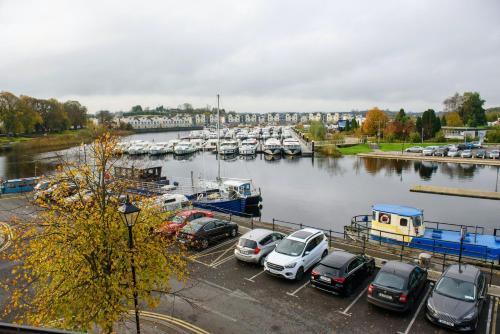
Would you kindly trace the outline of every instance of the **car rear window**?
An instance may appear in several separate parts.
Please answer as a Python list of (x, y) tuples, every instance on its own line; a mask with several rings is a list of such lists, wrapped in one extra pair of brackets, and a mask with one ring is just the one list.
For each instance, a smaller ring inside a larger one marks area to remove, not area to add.
[(398, 289), (402, 291), (405, 287), (405, 278), (396, 275), (392, 273), (382, 271), (380, 272), (379, 272), (374, 281), (377, 285), (385, 286), (385, 287)]
[(238, 244), (239, 246), (249, 248), (254, 249), (258, 246), (257, 245), (256, 241), (243, 238), (240, 238)]
[(318, 266), (318, 268), (320, 272), (321, 273), (330, 275), (334, 277), (340, 277), (339, 268), (336, 268), (325, 265), (321, 263)]

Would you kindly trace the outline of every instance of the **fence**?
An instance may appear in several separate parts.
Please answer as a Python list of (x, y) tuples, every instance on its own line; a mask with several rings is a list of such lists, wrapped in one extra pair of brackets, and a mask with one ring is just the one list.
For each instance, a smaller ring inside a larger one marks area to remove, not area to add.
[[(291, 226), (293, 229), (312, 228), (323, 231), (328, 238), (330, 248), (334, 244), (341, 246), (350, 247), (361, 249), (364, 255), (367, 251), (399, 258), (400, 261), (419, 262), (418, 254), (415, 254), (416, 248), (410, 247), (404, 242), (398, 245), (380, 240), (376, 243), (371, 242), (367, 242), (370, 238), (369, 234), (360, 232), (358, 239), (350, 239), (349, 235), (352, 231), (349, 230), (351, 226), (344, 226), (344, 231), (339, 231), (328, 229), (324, 229), (300, 223), (296, 223), (272, 218), (272, 229), (273, 231), (279, 227), (284, 227)], [(448, 265), (462, 263), (476, 264), (478, 259), (468, 256), (462, 256), (458, 258), (451, 251), (457, 249), (442, 247), (438, 248), (446, 251), (443, 253), (433, 252), (430, 265), (434, 268), (440, 268), (443, 272)], [(488, 268), (489, 274), (489, 285), (491, 285), (494, 272), (494, 261), (482, 259), (483, 268)], [(445, 252), (450, 251), (450, 253)]]

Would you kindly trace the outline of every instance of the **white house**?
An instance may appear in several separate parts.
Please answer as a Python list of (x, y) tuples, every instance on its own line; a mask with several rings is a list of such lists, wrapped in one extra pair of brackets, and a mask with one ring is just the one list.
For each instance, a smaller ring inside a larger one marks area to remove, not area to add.
[(277, 113), (268, 113), (267, 116), (267, 122), (270, 124), (279, 124), (280, 119), (279, 118), (279, 114)]
[(285, 122), (288, 124), (294, 124), (298, 123), (298, 114), (296, 113), (286, 113), (285, 116)]

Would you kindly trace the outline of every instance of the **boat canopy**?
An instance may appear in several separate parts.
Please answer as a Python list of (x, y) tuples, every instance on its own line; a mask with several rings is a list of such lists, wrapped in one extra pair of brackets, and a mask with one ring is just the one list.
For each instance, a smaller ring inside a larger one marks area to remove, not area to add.
[(375, 211), (383, 212), (387, 213), (396, 214), (401, 216), (410, 217), (419, 216), (423, 215), (423, 210), (421, 210), (416, 208), (405, 206), (396, 205), (384, 204), (376, 204), (371, 208)]

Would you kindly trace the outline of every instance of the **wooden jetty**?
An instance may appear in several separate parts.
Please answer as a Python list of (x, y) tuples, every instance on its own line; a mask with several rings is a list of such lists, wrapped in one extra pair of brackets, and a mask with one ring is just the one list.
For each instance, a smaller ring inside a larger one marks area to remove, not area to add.
[(428, 156), (418, 155), (410, 153), (405, 152), (404, 154), (393, 152), (373, 152), (369, 153), (360, 153), (356, 155), (360, 157), (373, 158), (379, 158), (397, 160), (429, 161), (440, 162), (453, 163), (472, 164), (483, 165), (500, 166), (500, 160), (492, 159), (465, 158), (455, 157), (444, 157)]
[(311, 142), (308, 142), (302, 138), (300, 134), (296, 132), (296, 130), (292, 128), (292, 130), (291, 132), (294, 137), (294, 138), (298, 140), (301, 146), (301, 155), (304, 157), (310, 157), (314, 155), (313, 148), (313, 146)]
[(409, 191), (413, 192), (428, 193), (435, 194), (453, 196), (466, 197), (486, 199), (496, 200), (500, 200), (500, 192), (493, 192), (478, 190), (447, 187), (426, 185), (417, 185), (411, 187)]

